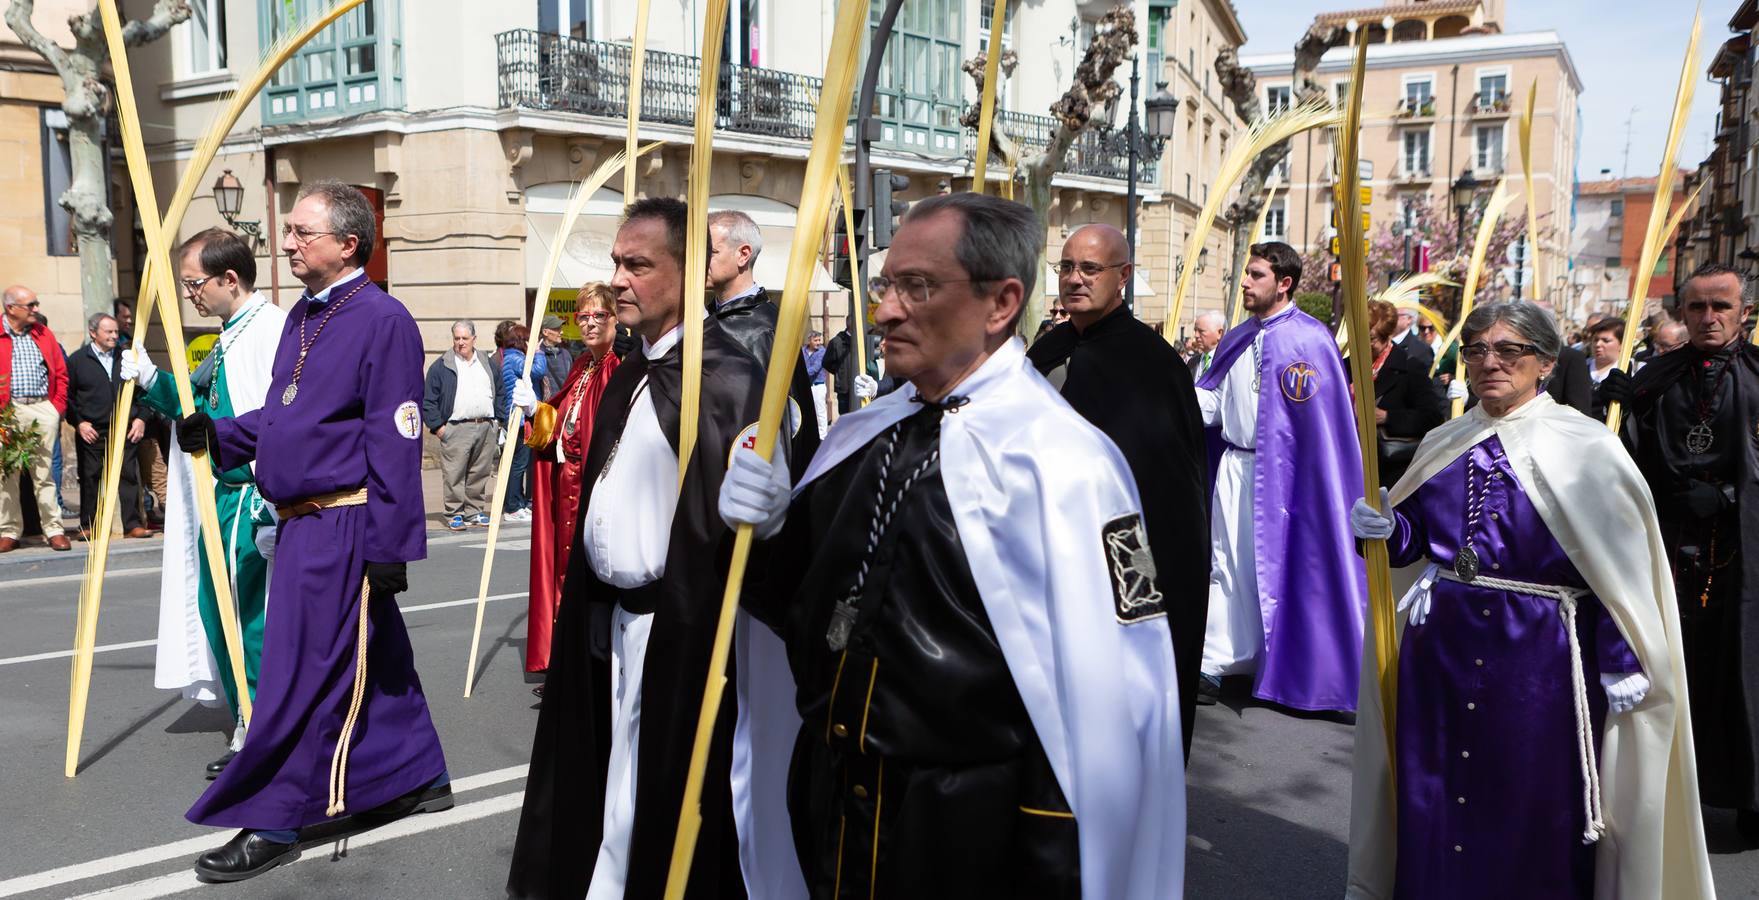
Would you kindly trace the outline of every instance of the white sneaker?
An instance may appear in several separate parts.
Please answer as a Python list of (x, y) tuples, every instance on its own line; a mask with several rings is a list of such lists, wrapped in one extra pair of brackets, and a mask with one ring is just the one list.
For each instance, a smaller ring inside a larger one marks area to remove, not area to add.
[(529, 522), (532, 518), (531, 512), (528, 509), (504, 514), (504, 521), (511, 522)]

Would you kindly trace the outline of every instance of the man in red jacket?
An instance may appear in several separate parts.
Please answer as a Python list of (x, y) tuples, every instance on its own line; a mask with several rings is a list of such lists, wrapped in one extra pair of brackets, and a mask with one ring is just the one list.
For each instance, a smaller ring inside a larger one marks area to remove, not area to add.
[[(30, 473), (42, 527), (50, 547), (60, 552), (72, 547), (63, 530), (62, 517), (51, 472), (51, 450), (60, 435), (61, 417), (65, 413), (68, 382), (65, 355), (52, 333), (37, 320), (38, 298), (32, 290), (15, 284), (4, 291), (4, 326), (0, 328), (0, 408), (10, 405), (16, 412), (21, 427), (36, 423), (42, 434), (42, 442), (32, 462)], [(0, 554), (17, 548), (23, 531), (23, 517), (16, 479), (8, 478), (0, 489)]]

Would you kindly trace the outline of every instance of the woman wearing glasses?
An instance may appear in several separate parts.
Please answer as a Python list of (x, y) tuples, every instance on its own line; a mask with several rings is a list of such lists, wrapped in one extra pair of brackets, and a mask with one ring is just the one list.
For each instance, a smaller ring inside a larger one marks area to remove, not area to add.
[(586, 351), (575, 360), (560, 391), (536, 407), (527, 443), (532, 449), (532, 542), (526, 671), (533, 674), (548, 671), (552, 628), (558, 612), (561, 589), (579, 511), (585, 455), (590, 442), (596, 407), (620, 359), (613, 353), (615, 293), (605, 282), (590, 282), (582, 286), (577, 296), (575, 316)]
[(1357, 538), (1386, 540), (1392, 564), (1422, 571), (1399, 604), (1396, 710), (1390, 766), (1372, 644), (1364, 654), (1355, 762), (1349, 895), (1439, 898), (1498, 896), (1593, 897), (1696, 897), (1713, 895), (1700, 817), (1674, 596), (1651, 497), (1633, 464), (1606, 427), (1557, 404), (1538, 388), (1555, 364), (1562, 342), (1551, 315), (1533, 304), (1514, 302), (1481, 306), (1464, 323), (1461, 350), (1477, 407), (1428, 433), (1404, 478), (1374, 507), (1359, 499), (1350, 515)]

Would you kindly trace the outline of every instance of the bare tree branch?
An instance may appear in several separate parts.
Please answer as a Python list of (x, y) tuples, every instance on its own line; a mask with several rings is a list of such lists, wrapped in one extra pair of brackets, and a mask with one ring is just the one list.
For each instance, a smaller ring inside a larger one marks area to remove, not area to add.
[(46, 37), (33, 25), (34, 0), (12, 0), (5, 14), (5, 22), (23, 44), (47, 60), (58, 72), (63, 70), (67, 63), (67, 52)]
[(130, 47), (140, 46), (162, 37), (174, 26), (188, 20), (193, 12), (187, 0), (156, 0), (153, 10), (147, 18), (130, 21), (124, 26), (123, 34), (126, 45)]

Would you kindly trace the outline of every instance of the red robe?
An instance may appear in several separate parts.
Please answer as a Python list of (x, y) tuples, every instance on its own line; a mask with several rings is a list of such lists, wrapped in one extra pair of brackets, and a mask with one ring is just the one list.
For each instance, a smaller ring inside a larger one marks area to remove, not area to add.
[[(616, 354), (607, 352), (603, 362), (593, 368), (590, 353), (577, 358), (562, 389), (546, 402), (557, 410), (554, 442), (534, 451), (531, 465), (532, 519), (529, 608), (525, 668), (528, 673), (548, 670), (553, 626), (559, 613), (559, 599), (578, 520), (585, 454), (590, 442), (595, 413), (608, 381), (619, 363)], [(566, 431), (570, 418), (575, 416), (573, 433)], [(564, 460), (556, 461), (559, 446)]]

